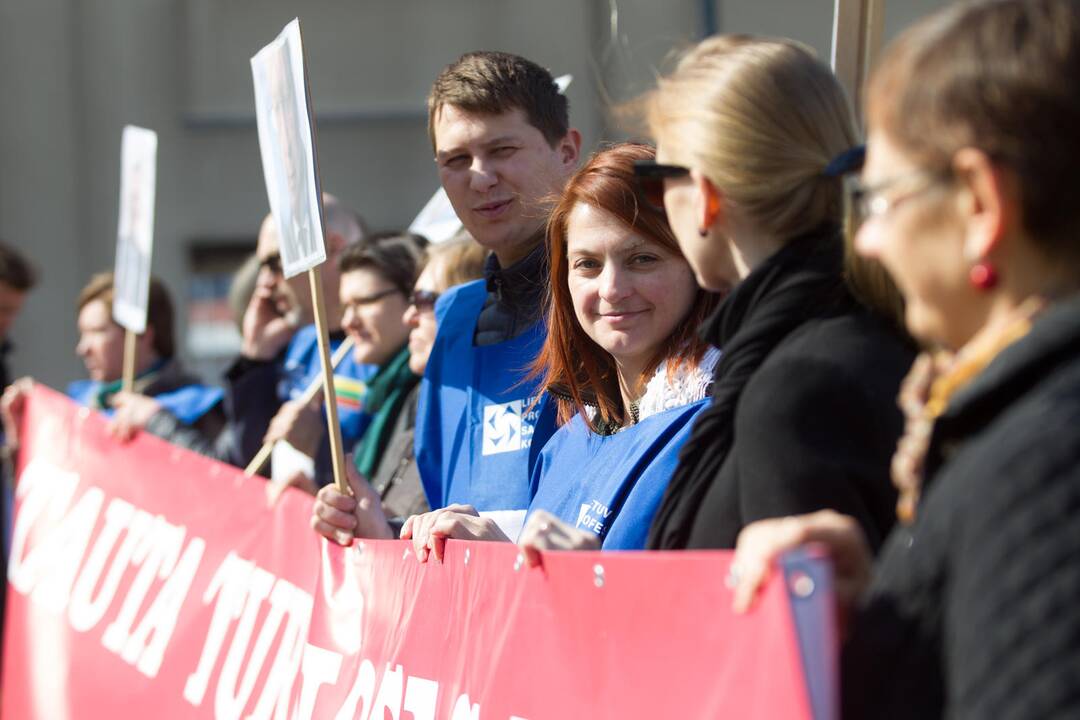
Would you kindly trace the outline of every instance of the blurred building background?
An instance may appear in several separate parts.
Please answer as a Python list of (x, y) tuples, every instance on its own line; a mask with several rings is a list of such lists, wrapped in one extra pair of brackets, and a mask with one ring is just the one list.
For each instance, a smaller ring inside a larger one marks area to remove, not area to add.
[[(143, 125), (160, 133), (153, 271), (166, 282), (178, 303), (181, 352), (194, 366), (212, 373), (235, 351), (235, 337), (221, 299), (231, 271), (253, 247), (257, 228), (268, 208), (257, 142), (249, 59), (297, 14), (301, 19), (318, 128), (319, 156), (323, 187), (357, 209), (374, 229), (404, 228), (429, 198), (438, 182), (426, 133), (425, 95), (437, 72), (465, 50), (494, 49), (519, 53), (575, 80), (569, 90), (573, 123), (583, 132), (586, 149), (632, 134), (611, 112), (614, 106), (649, 88), (677, 50), (712, 32), (739, 32), (796, 37), (829, 58), (834, 0), (257, 0), (0, 0), (0, 236), (25, 251), (40, 269), (42, 280), (15, 327), (14, 370), (58, 387), (84, 374), (75, 354), (75, 298), (91, 272), (112, 268), (118, 214), (120, 137), (123, 124)], [(886, 39), (947, 0), (887, 0)]]

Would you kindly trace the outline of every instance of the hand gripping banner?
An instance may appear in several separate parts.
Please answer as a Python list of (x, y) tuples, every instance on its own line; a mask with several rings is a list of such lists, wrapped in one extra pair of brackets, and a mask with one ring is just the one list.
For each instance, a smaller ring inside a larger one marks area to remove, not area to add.
[(144, 435), (120, 445), (107, 436), (105, 419), (40, 386), (28, 402), (18, 467), (0, 703), (5, 718), (300, 718), (428, 720), (679, 717), (832, 718), (835, 712), (835, 658), (828, 573), (822, 560), (802, 553), (771, 580), (754, 612), (733, 616), (725, 583), (730, 553), (549, 553), (540, 568), (526, 567), (512, 544), (449, 542), (444, 562), (419, 564), (405, 541), (358, 542), (348, 549), (324, 542), (309, 528), (311, 498), (293, 491), (268, 508), (262, 481)]

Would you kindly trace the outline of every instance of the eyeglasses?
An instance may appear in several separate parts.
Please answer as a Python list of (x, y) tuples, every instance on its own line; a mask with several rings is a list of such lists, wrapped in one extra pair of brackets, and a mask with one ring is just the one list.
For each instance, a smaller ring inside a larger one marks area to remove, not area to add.
[(409, 304), (417, 309), (417, 311), (433, 310), (437, 300), (440, 296), (440, 293), (427, 290), (416, 290), (408, 296), (408, 300)]
[(279, 275), (283, 273), (283, 269), (280, 253), (275, 253), (260, 260), (259, 265), (260, 270), (264, 268), (268, 270), (275, 275)]
[(393, 294), (400, 292), (399, 288), (388, 288), (388, 289), (363, 297), (355, 298), (346, 303), (342, 303), (342, 312), (351, 310), (355, 312), (361, 307), (371, 305)]
[(687, 167), (676, 165), (662, 164), (647, 160), (634, 162), (634, 174), (644, 197), (648, 203), (657, 209), (664, 211), (664, 181), (669, 178), (678, 178), (688, 176), (690, 171)]
[[(947, 178), (941, 172), (924, 171), (920, 170), (890, 178), (871, 185), (864, 185), (859, 179), (852, 179), (847, 186), (851, 205), (859, 222), (863, 222), (886, 215), (904, 202), (937, 187)], [(906, 192), (902, 191), (890, 197), (885, 194), (890, 188), (903, 187), (906, 183), (909, 187)]]

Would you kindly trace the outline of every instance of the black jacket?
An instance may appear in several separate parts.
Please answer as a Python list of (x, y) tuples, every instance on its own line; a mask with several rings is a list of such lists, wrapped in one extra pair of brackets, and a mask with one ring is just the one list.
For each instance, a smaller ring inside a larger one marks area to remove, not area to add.
[(927, 458), (927, 479), (914, 525), (895, 531), (883, 549), (871, 588), (862, 599), (844, 656), (845, 717), (888, 718), (1025, 718), (1080, 717), (1080, 453), (1080, 295), (1047, 310), (1026, 336), (1001, 352), (983, 372), (957, 393), (935, 425)]
[(899, 386), (913, 359), (913, 350), (900, 335), (852, 299), (842, 279), (842, 243), (835, 230), (826, 229), (789, 242), (738, 285), (707, 323), (702, 336), (723, 351), (714, 376), (713, 404), (699, 416), (650, 533), (651, 548), (733, 548), (740, 529), (756, 520), (831, 508), (857, 517), (876, 549), (895, 519), (895, 494), (888, 471), (903, 422), (895, 401)]
[(538, 239), (536, 247), (526, 256), (506, 269), (501, 267), (493, 252), (486, 260), (484, 272), (487, 292), (485, 302), (478, 317), (474, 340), (476, 346), (494, 345), (516, 338), (534, 325), (542, 316), (542, 304), (547, 290), (547, 248), (542, 239)]
[[(205, 456), (225, 462), (230, 462), (232, 441), (227, 423), (223, 404), (219, 402), (191, 424), (186, 424), (166, 409), (162, 408), (152, 416), (145, 427), (146, 431), (172, 444), (188, 449)], [(135, 391), (150, 397), (154, 397), (190, 385), (200, 385), (198, 378), (187, 373), (176, 360), (172, 360), (151, 377), (148, 383), (140, 387), (140, 383), (136, 382)]]

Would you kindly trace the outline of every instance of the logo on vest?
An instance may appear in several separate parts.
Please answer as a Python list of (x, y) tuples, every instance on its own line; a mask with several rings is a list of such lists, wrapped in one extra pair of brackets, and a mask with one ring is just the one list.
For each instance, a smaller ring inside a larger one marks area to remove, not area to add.
[(527, 449), (531, 444), (532, 436), (537, 414), (536, 410), (524, 412), (532, 403), (531, 399), (498, 404), (491, 404), (484, 407), (482, 454), (484, 456)]
[(612, 513), (608, 507), (595, 500), (590, 502), (581, 504), (578, 519), (576, 525), (579, 528), (590, 531), (601, 537), (605, 535), (607, 528), (608, 521)]

